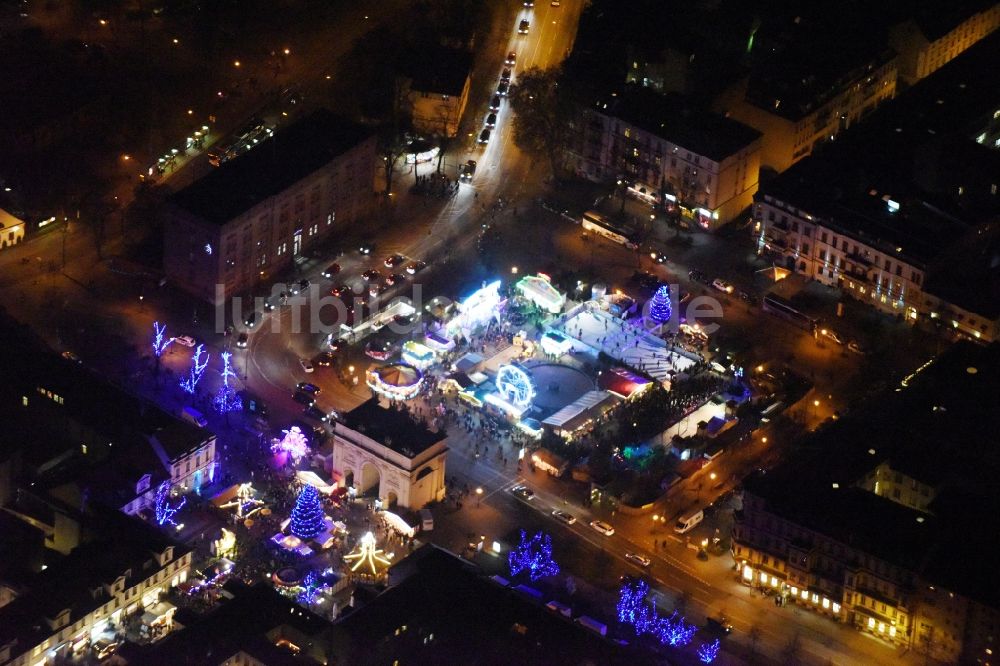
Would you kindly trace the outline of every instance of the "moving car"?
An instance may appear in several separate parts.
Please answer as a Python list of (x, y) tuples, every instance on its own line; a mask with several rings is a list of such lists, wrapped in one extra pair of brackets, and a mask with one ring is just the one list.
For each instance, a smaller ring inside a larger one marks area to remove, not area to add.
[(408, 276), (398, 273), (394, 273), (386, 278), (386, 284), (390, 286), (397, 286), (406, 282)]
[(707, 275), (703, 272), (696, 269), (690, 270), (688, 276), (690, 280), (706, 284), (708, 283), (708, 279)]
[(509, 66), (513, 66), (516, 61), (516, 51), (512, 51), (507, 54), (507, 56), (505, 60), (505, 64)]
[(732, 294), (734, 290), (733, 285), (719, 278), (717, 278), (712, 281), (712, 286), (716, 289), (723, 292), (728, 294)]
[(341, 267), (338, 263), (334, 263), (324, 269), (322, 273), (322, 277), (329, 279), (341, 271)]
[(492, 97), (491, 102), (489, 107), (490, 111), (495, 112), (499, 111), (501, 102), (501, 96), (498, 94), (496, 94)]
[(479, 136), (478, 143), (484, 145), (488, 143), (491, 135), (491, 130), (487, 128), (484, 128)]
[(844, 343), (843, 338), (832, 329), (822, 328), (824, 329), (820, 329), (820, 334), (830, 340), (839, 345), (843, 345)]
[(607, 536), (612, 536), (615, 532), (614, 528), (609, 524), (603, 521), (598, 520), (594, 520), (588, 524), (595, 530)]
[(335, 352), (340, 350), (346, 347), (348, 343), (345, 339), (341, 338), (332, 338), (332, 334), (327, 344), (330, 346), (330, 351)]
[(307, 382), (299, 382), (296, 387), (296, 390), (299, 391), (309, 393), (315, 396), (321, 394), (321, 388), (314, 384)]
[(376, 269), (370, 269), (364, 272), (363, 272), (361, 276), (363, 280), (368, 281), (376, 281), (381, 279), (382, 275), (380, 271)]
[(509, 81), (501, 80), (498, 85), (497, 90), (497, 94), (504, 96), (508, 95), (509, 89)]
[(349, 287), (343, 284), (339, 284), (331, 288), (330, 293), (333, 296), (337, 298), (342, 298), (346, 294), (347, 294), (351, 291)]
[(196, 341), (190, 336), (185, 335), (183, 336), (179, 336), (172, 338), (173, 341), (183, 346), (188, 347), (195, 347)]
[(425, 261), (418, 260), (411, 263), (407, 265), (405, 270), (408, 274), (413, 275), (424, 269), (427, 265)]
[(73, 352), (68, 350), (63, 352), (62, 352), (61, 356), (65, 359), (77, 363), (82, 363), (81, 359)]
[(359, 248), (359, 253), (363, 255), (370, 255), (372, 250), (371, 245), (367, 244), (362, 244)]
[[(471, 181), (476, 170), (477, 164), (476, 160), (468, 160), (466, 164), (461, 167), (460, 180), (467, 182)], [(490, 116), (491, 116), (495, 119), (495, 114), (491, 112)], [(407, 270), (409, 273), (409, 266), (407, 266)], [(410, 264), (411, 267), (414, 264)]]
[(294, 401), (307, 407), (309, 407), (315, 404), (315, 398), (310, 394), (302, 392), (296, 392), (293, 396)]
[(311, 361), (316, 365), (322, 367), (327, 367), (331, 366), (335, 357), (332, 351), (323, 351), (316, 355)]
[(706, 630), (711, 633), (724, 636), (730, 634), (733, 628), (732, 624), (723, 616), (717, 617), (708, 617), (706, 621)]
[(388, 257), (384, 260), (384, 264), (386, 268), (394, 268), (404, 263), (406, 259), (403, 255), (399, 254), (393, 254)]
[(626, 552), (624, 555), (625, 559), (634, 564), (636, 564), (642, 567), (649, 567), (651, 563), (651, 559), (643, 555), (631, 552)]
[(307, 373), (311, 373), (314, 371), (314, 367), (310, 360), (306, 359), (299, 359), (300, 366), (302, 367), (303, 371)]
[(560, 0), (551, 0), (551, 1), (550, 5), (553, 7), (559, 7), (560, 5)]
[(491, 112), (486, 118), (484, 124), (486, 128), (490, 129), (494, 129), (496, 125), (497, 120), (497, 116), (495, 112)]
[(516, 496), (527, 501), (534, 499), (534, 492), (529, 488), (523, 485), (518, 485), (511, 488), (511, 492)]
[(522, 19), (519, 24), (518, 29), (518, 33), (522, 35), (528, 34), (530, 25), (529, 21), (526, 19)]
[(524, 0), (523, 2), (523, 6), (527, 8), (533, 8), (534, 6), (534, 1), (532, 0)]
[(328, 414), (314, 404), (306, 407), (303, 411), (304, 415), (324, 423), (329, 420), (329, 414)]
[(567, 525), (571, 525), (577, 522), (577, 518), (564, 511), (558, 510), (552, 511), (552, 516), (561, 522)]
[(248, 333), (244, 332), (239, 334), (236, 345), (239, 348), (244, 349), (248, 347)]
[(262, 317), (259, 312), (254, 311), (249, 314), (243, 322), (245, 326), (252, 329), (258, 324), (259, 324)]
[(509, 82), (512, 77), (512, 69), (508, 67), (502, 70), (500, 78), (501, 81), (505, 81)]

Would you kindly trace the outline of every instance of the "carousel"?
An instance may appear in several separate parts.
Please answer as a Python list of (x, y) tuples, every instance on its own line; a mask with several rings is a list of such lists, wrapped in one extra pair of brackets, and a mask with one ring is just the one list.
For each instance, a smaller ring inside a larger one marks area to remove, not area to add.
[(423, 382), (423, 374), (417, 367), (404, 363), (393, 363), (387, 365), (373, 368), (367, 372), (366, 384), (373, 390), (392, 399), (408, 400), (416, 396), (422, 388)]

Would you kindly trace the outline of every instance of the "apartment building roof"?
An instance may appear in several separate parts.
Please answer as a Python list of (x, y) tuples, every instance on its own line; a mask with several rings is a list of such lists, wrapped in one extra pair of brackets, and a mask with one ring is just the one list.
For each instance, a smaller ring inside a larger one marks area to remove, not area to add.
[[(371, 439), (409, 458), (413, 458), (447, 437), (443, 432), (430, 430), (425, 424), (417, 420), (409, 413), (399, 408), (386, 408), (381, 406), (377, 398), (372, 398), (344, 415), (343, 423), (346, 427)], [(335, 421), (334, 426), (336, 434), (340, 424)]]
[(463, 93), (466, 81), (470, 77), (474, 58), (473, 54), (465, 50), (436, 46), (423, 45), (412, 49), (403, 61), (412, 90), (458, 97)]
[(937, 40), (946, 35), (977, 13), (985, 11), (996, 4), (994, 0), (923, 0), (912, 4), (911, 14), (910, 18), (926, 39), (932, 42)]
[(301, 644), (302, 653), (297, 656), (289, 649), (279, 647), (276, 642), (290, 629), (297, 634), (288, 638), (294, 645), (299, 635), (311, 639), (319, 636), (331, 626), (328, 622), (275, 591), (270, 585), (261, 582), (249, 587), (237, 581), (230, 581), (225, 586), (227, 600), (204, 615), (184, 608), (178, 610), (174, 620), (184, 629), (173, 632), (162, 640), (148, 645), (127, 644), (118, 651), (129, 663), (140, 663), (152, 666), (167, 665), (221, 663), (242, 651), (269, 665), (281, 666), (285, 664), (302, 666), (317, 663), (306, 655), (311, 651)]
[(686, 150), (716, 162), (720, 162), (752, 144), (762, 136), (759, 132), (739, 122), (705, 111), (695, 111), (677, 94), (662, 95), (647, 88), (629, 86), (625, 92), (610, 96), (599, 102), (596, 108), (601, 113), (635, 125)]
[(971, 230), (944, 252), (932, 268), (924, 285), (925, 291), (949, 303), (984, 317), (995, 320), (1000, 317), (1000, 221), (994, 220)]
[(16, 640), (27, 649), (56, 633), (49, 625), (63, 610), (68, 610), (70, 625), (112, 599), (103, 586), (112, 584), (118, 577), (125, 576), (126, 589), (160, 571), (156, 556), (172, 546), (175, 559), (190, 551), (187, 547), (171, 541), (145, 522), (127, 517), (115, 511), (102, 512), (89, 517), (83, 531), (96, 531), (95, 538), (78, 546), (64, 558), (23, 581), (26, 591), (9, 604), (0, 608), (0, 644)]
[(245, 154), (224, 164), (171, 197), (172, 204), (210, 223), (222, 225), (267, 199), (282, 192), (359, 144), (373, 134), (369, 129), (338, 117), (328, 110), (320, 109), (283, 129)]
[[(616, 664), (635, 663), (636, 655), (529, 599), (521, 593), (494, 583), (476, 566), (429, 543), (399, 563), (408, 572), (384, 592), (335, 623), (332, 644), (335, 653), (349, 663), (361, 662), (373, 644), (379, 645), (386, 664), (404, 655), (413, 663), (480, 663), (485, 655), (501, 655), (503, 663), (534, 663), (541, 659), (548, 664)], [(434, 638), (428, 642), (422, 638), (431, 634)], [(390, 580), (395, 580), (394, 571), (390, 571)], [(405, 626), (406, 632), (396, 631)]]
[[(923, 580), (995, 606), (1000, 605), (1000, 582), (991, 563), (983, 560), (981, 552), (996, 552), (1000, 538), (993, 530), (984, 530), (1000, 509), (1000, 494), (994, 481), (1000, 473), (1000, 432), (984, 425), (1000, 387), (1000, 345), (983, 347), (970, 343), (958, 343), (897, 385), (816, 433), (803, 443), (803, 452), (766, 475), (747, 480), (747, 493), (763, 499), (769, 512), (921, 576)], [(935, 498), (926, 512), (900, 504), (861, 487), (874, 481), (866, 476), (882, 463), (936, 488)]]

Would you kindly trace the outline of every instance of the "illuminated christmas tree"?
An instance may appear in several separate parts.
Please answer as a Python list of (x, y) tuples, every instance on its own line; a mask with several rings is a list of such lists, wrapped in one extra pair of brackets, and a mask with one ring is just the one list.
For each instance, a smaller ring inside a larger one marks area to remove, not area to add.
[(165, 350), (174, 340), (165, 337), (166, 325), (164, 324), (161, 325), (158, 321), (153, 323), (154, 333), (154, 338), (152, 344), (152, 351), (157, 359), (162, 356)]
[(287, 430), (283, 431), (284, 435), (281, 440), (274, 440), (271, 448), (274, 453), (286, 452), (292, 457), (295, 462), (305, 456), (308, 451), (308, 440), (298, 426), (293, 426)]
[(510, 551), (508, 558), (511, 575), (515, 576), (523, 571), (528, 570), (531, 581), (536, 581), (542, 578), (557, 575), (561, 569), (552, 557), (552, 541), (550, 536), (541, 532), (536, 533), (529, 541), (524, 530), (522, 530), (520, 542), (517, 547)]
[(683, 616), (680, 616), (676, 611), (668, 618), (658, 618), (652, 630), (654, 634), (662, 644), (668, 644), (674, 647), (682, 647), (688, 644), (693, 638), (697, 628), (694, 625), (687, 623)]
[(300, 538), (308, 540), (314, 538), (325, 531), (324, 514), (319, 495), (315, 487), (307, 484), (300, 493), (291, 514), (290, 527), (291, 533)]
[(702, 644), (697, 651), (698, 656), (701, 662), (708, 664), (713, 662), (717, 657), (720, 647), (720, 643), (719, 639), (716, 639), (711, 642)]
[(670, 320), (672, 313), (669, 288), (667, 284), (661, 284), (650, 300), (649, 307), (649, 315), (656, 323), (663, 324)]

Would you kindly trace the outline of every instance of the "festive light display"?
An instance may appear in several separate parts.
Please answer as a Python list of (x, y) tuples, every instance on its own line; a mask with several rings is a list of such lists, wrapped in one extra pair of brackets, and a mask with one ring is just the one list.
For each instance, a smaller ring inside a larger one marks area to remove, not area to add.
[(303, 580), (301, 584), (302, 589), (296, 597), (298, 603), (308, 606), (314, 603), (326, 585), (320, 577), (314, 572), (310, 571)]
[(155, 518), (158, 525), (163, 525), (166, 523), (177, 526), (173, 517), (186, 503), (186, 498), (182, 498), (179, 504), (175, 506), (171, 505), (169, 496), (170, 486), (169, 481), (164, 481), (158, 486), (155, 496), (154, 504)]
[(274, 440), (271, 448), (272, 452), (277, 453), (287, 452), (296, 463), (308, 453), (308, 440), (298, 426), (293, 426), (287, 430), (283, 431), (284, 435), (281, 440)]
[(210, 356), (204, 349), (204, 344), (199, 344), (192, 358), (192, 364), (189, 375), (180, 381), (181, 388), (186, 392), (193, 395), (196, 391), (197, 385), (201, 380), (208, 363)]
[(315, 487), (308, 485), (301, 490), (291, 514), (290, 527), (292, 534), (301, 539), (306, 540), (314, 538), (325, 531), (324, 515), (319, 495)]
[(225, 350), (221, 355), (223, 362), (223, 369), (221, 374), (223, 382), (213, 399), (213, 404), (216, 410), (221, 414), (225, 414), (242, 410), (242, 402), (234, 388), (229, 383), (229, 378), (237, 376), (232, 370), (230, 365), (232, 354)]
[(557, 575), (561, 567), (552, 559), (552, 541), (550, 535), (538, 531), (529, 541), (525, 531), (521, 530), (520, 543), (509, 552), (508, 561), (511, 573), (514, 577), (524, 571), (528, 571), (531, 582), (542, 578)]
[(368, 532), (363, 535), (358, 544), (356, 551), (343, 557), (344, 561), (355, 561), (350, 571), (354, 572), (367, 563), (373, 575), (378, 573), (378, 566), (388, 566), (391, 562), (385, 555), (382, 549), (376, 548), (376, 540), (372, 532)]
[(697, 650), (697, 654), (701, 662), (708, 664), (713, 662), (717, 657), (720, 647), (720, 643), (719, 639), (715, 639), (711, 642), (702, 644)]
[(675, 611), (669, 618), (657, 618), (652, 628), (652, 632), (662, 644), (668, 644), (674, 647), (682, 647), (688, 644), (693, 638), (696, 631), (696, 627), (686, 622), (684, 618)]
[(649, 314), (652, 319), (658, 323), (662, 324), (670, 320), (672, 313), (672, 309), (670, 299), (669, 287), (665, 284), (661, 284), (656, 291), (650, 301), (649, 310)]
[(503, 365), (498, 368), (495, 384), (498, 391), (506, 401), (519, 408), (527, 407), (530, 403), (534, 396), (534, 389), (530, 377), (521, 369), (512, 365)]
[(647, 609), (649, 605), (646, 599), (649, 589), (648, 584), (640, 580), (626, 580), (620, 589), (619, 600), (616, 608), (619, 622), (635, 626), (638, 633), (646, 633), (640, 630), (640, 626), (645, 631), (649, 618)]
[(158, 321), (153, 323), (154, 333), (154, 337), (152, 345), (152, 350), (156, 358), (161, 357), (166, 348), (174, 341), (165, 337), (166, 327), (165, 323), (161, 325)]

